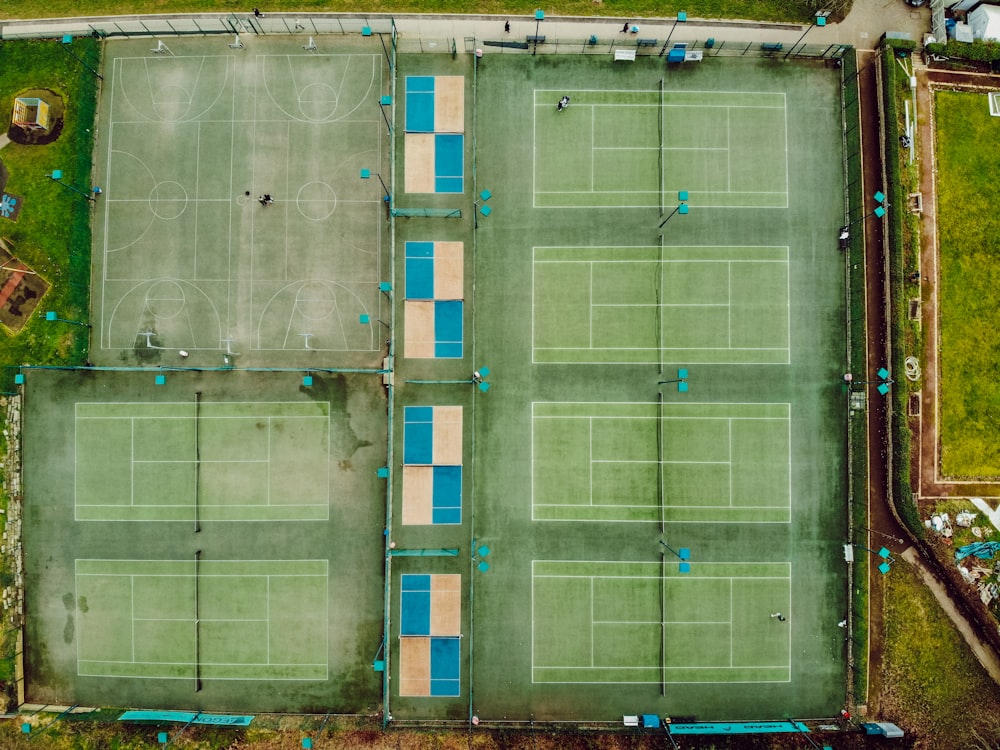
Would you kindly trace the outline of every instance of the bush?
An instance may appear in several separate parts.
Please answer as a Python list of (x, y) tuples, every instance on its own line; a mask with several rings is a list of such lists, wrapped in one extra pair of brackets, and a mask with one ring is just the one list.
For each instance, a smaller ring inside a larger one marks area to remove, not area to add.
[(978, 62), (993, 62), (1000, 61), (1000, 42), (978, 40), (971, 43), (960, 42), (950, 39), (947, 43), (931, 43), (926, 46), (927, 52), (933, 55)]

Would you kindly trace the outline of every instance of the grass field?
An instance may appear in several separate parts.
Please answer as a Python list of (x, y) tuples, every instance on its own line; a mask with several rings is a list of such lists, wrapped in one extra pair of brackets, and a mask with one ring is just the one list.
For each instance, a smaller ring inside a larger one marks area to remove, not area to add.
[[(991, 342), (996, 342), (1000, 315), (989, 305), (983, 305), (1000, 277), (1000, 265), (995, 261), (997, 219), (989, 209), (991, 194), (989, 176), (999, 162), (993, 155), (979, 153), (973, 144), (996, 137), (1000, 129), (1000, 121), (990, 116), (986, 96), (981, 94), (940, 91), (935, 94), (938, 211), (940, 289), (939, 293), (940, 359), (939, 427), (941, 475), (968, 479), (1000, 476), (1000, 451), (992, 438), (993, 406), (1000, 397), (1000, 389), (991, 375)], [(972, 212), (983, 217), (974, 228), (965, 218)]]
[[(664, 73), (654, 59), (620, 68), (589, 58), (485, 56), (473, 72), (467, 61), (403, 55), (400, 71), (476, 77), (476, 191), (489, 190), (489, 216), (479, 215), (475, 235), (457, 222), (397, 223), (397, 239), (463, 241), (476, 250), (465, 293), (475, 340), (462, 363), (397, 359), (396, 404), (461, 405), (465, 412), (465, 529), (395, 526), (393, 538), (402, 549), (459, 548), (459, 558), (394, 558), (392, 585), (402, 572), (461, 572), (472, 599), (463, 604), (462, 695), (430, 703), (391, 691), (392, 713), (399, 718), (513, 717), (605, 719), (642, 710), (725, 718), (836, 713), (844, 698), (843, 640), (836, 623), (844, 617), (845, 569), (842, 561), (844, 468), (842, 440), (843, 261), (832, 240), (841, 188), (838, 78), (821, 67), (718, 60)], [(490, 370), (486, 392), (456, 384), (482, 365)], [(410, 379), (455, 378), (456, 385), (412, 384)], [(764, 152), (745, 147), (769, 132)], [(571, 106), (558, 113), (555, 104), (565, 93)]]

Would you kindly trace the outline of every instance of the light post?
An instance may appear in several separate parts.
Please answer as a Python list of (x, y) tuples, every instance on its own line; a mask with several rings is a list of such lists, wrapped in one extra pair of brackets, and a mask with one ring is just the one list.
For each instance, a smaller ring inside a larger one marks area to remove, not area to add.
[[(389, 189), (379, 173), (377, 171), (375, 175), (380, 183), (385, 194), (383, 199), (385, 203), (390, 203), (390, 193)], [(370, 169), (362, 168), (360, 171), (360, 179), (370, 179), (371, 173)]]
[(88, 328), (92, 328), (91, 324), (73, 320), (66, 319), (58, 317), (56, 311), (47, 311), (45, 317), (46, 320), (52, 322), (61, 322)]
[(534, 44), (532, 53), (533, 57), (536, 54), (539, 37), (540, 22), (544, 19), (544, 11), (540, 9), (536, 9), (535, 13), (536, 25), (536, 30), (534, 38)]
[[(688, 203), (682, 202), (660, 223), (658, 228), (662, 229), (667, 222), (676, 214), (687, 215), (689, 212), (689, 208)], [(682, 193), (686, 198), (686, 191)]]
[(73, 40), (73, 36), (70, 34), (64, 34), (61, 40), (63, 49), (72, 57), (84, 67), (98, 78), (98, 79), (103, 80), (103, 76), (95, 69), (78, 56), (71, 51), (70, 46)]
[[(809, 25), (797, 41), (789, 50), (786, 54), (783, 59), (787, 59), (799, 44), (803, 41), (805, 37), (814, 26)], [(815, 20), (815, 26), (825, 27), (826, 23), (826, 17), (817, 13)]]
[(682, 23), (686, 22), (686, 12), (680, 10), (677, 15), (669, 33), (659, 54), (662, 58), (666, 51), (673, 33), (678, 23)]
[(89, 201), (92, 202), (96, 201), (96, 195), (100, 193), (100, 188), (95, 187), (89, 192), (79, 188), (72, 184), (62, 181), (63, 174), (61, 170), (57, 169), (46, 175), (53, 181), (59, 184), (65, 188), (77, 193)]

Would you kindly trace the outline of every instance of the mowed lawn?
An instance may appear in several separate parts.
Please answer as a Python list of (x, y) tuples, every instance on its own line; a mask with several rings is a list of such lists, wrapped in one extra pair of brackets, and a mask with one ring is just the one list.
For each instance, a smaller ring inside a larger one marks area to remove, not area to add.
[(996, 352), (1000, 342), (1000, 312), (995, 291), (1000, 285), (1000, 216), (996, 209), (995, 183), (1000, 167), (1000, 154), (984, 146), (1000, 139), (1000, 118), (990, 117), (986, 95), (943, 91), (936, 94), (937, 182), (939, 249), (940, 380), (940, 408), (941, 472), (948, 477), (1000, 477), (1000, 445), (995, 438), (1000, 429), (1000, 381), (996, 376)]

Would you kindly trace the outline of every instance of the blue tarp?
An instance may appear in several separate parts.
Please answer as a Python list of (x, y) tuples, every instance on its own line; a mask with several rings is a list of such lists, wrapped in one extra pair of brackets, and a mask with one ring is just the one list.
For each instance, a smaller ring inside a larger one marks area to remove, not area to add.
[(702, 735), (719, 734), (740, 734), (763, 733), (794, 732), (808, 733), (810, 731), (807, 726), (799, 722), (785, 721), (779, 722), (702, 722), (694, 724), (668, 724), (667, 727), (670, 734), (698, 734)]
[(955, 554), (956, 560), (961, 560), (969, 556), (985, 559), (993, 559), (995, 554), (1000, 551), (1000, 542), (976, 542), (959, 548)]
[(169, 721), (173, 722), (225, 726), (249, 726), (254, 716), (247, 716), (204, 714), (191, 712), (173, 711), (150, 711), (134, 710), (123, 713), (117, 720), (122, 721), (149, 721), (158, 722)]

